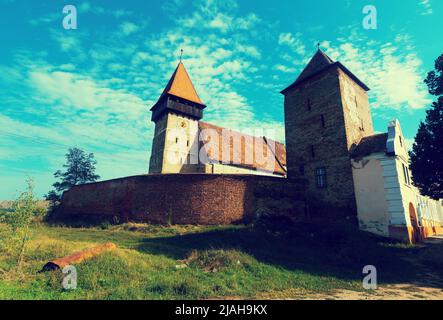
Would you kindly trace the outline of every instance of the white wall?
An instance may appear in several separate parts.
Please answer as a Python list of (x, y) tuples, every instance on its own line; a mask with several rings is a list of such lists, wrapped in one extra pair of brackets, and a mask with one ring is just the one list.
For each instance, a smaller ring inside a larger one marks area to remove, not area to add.
[(198, 164), (198, 121), (184, 116), (169, 113), (167, 120), (166, 138), (164, 150), (162, 168), (161, 173), (171, 173), (190, 172), (187, 167), (192, 168), (196, 167)]
[(404, 138), (400, 124), (397, 120), (389, 122), (388, 133), (387, 150), (395, 157), (395, 161), (397, 174), (397, 179), (400, 190), (401, 198), (401, 204), (406, 225), (411, 226), (411, 223), (409, 209), (411, 203), (414, 207), (420, 223), (424, 219), (435, 221), (443, 222), (443, 208), (440, 202), (421, 195), (419, 190), (412, 183), (412, 174), (409, 169), (409, 158)]
[(359, 225), (360, 229), (380, 235), (385, 236), (389, 236), (389, 222), (388, 203), (386, 198), (383, 173), (383, 168), (379, 159), (373, 156), (369, 156), (357, 161), (352, 159), (352, 167)]
[(389, 226), (398, 227), (411, 227), (411, 222), (409, 210), (410, 202), (414, 206), (419, 222), (423, 225), (424, 220), (443, 223), (443, 207), (441, 201), (436, 201), (421, 195), (418, 189), (412, 185), (412, 176), (409, 170), (409, 158), (399, 122), (396, 120), (389, 122), (388, 137), (386, 144), (386, 152), (374, 153), (361, 159), (352, 160), (353, 175), (359, 222), (361, 229), (385, 236), (389, 236)]

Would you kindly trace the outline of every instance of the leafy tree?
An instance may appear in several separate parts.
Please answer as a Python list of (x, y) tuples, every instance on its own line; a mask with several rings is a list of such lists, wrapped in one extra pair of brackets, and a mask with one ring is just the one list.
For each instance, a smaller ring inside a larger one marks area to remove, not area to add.
[(79, 148), (70, 148), (66, 156), (66, 163), (62, 166), (66, 169), (63, 173), (60, 169), (54, 173), (54, 177), (61, 180), (53, 184), (54, 190), (51, 191), (44, 197), (54, 204), (59, 201), (63, 192), (75, 185), (98, 181), (97, 180), (101, 177), (95, 173), (96, 168), (95, 166), (97, 162), (95, 161), (93, 152), (88, 154)]
[(435, 70), (430, 72), (424, 82), (428, 85), (429, 93), (437, 97), (437, 101), (433, 102), (431, 108), (426, 111), (426, 116), (425, 121), (420, 123), (413, 147), (409, 154), (410, 156), (410, 165), (413, 175), (414, 184), (419, 188), (422, 193), (435, 199), (439, 199), (443, 198), (443, 53), (435, 62)]
[(21, 267), (25, 253), (26, 246), (30, 236), (30, 226), (34, 218), (42, 214), (42, 210), (38, 207), (38, 201), (34, 195), (34, 187), (32, 179), (26, 180), (27, 186), (26, 191), (22, 192), (18, 198), (12, 203), (12, 211), (4, 213), (1, 218), (1, 222), (5, 224), (6, 228), (2, 230), (2, 235), (0, 243), (3, 252), (4, 252), (16, 261), (17, 270)]
[(430, 94), (437, 96), (441, 96), (443, 93), (443, 55), (439, 56), (435, 62), (435, 70), (429, 72), (427, 77), (424, 81), (428, 86), (428, 87)]

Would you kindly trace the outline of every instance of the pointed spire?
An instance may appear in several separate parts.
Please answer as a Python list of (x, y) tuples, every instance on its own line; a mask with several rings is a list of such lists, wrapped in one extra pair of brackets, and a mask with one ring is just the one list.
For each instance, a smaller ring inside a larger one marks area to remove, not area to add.
[(297, 86), (309, 78), (318, 74), (322, 72), (332, 66), (335, 66), (339, 68), (343, 71), (365, 90), (369, 91), (370, 89), (350, 71), (342, 64), (339, 61), (335, 62), (320, 48), (320, 42), (316, 52), (302, 72), (292, 84), (280, 92), (285, 95), (289, 90)]
[(204, 104), (199, 97), (189, 76), (182, 62), (180, 56), (180, 61), (178, 65), (168, 83), (159, 99), (160, 100), (166, 95), (172, 95), (201, 105), (205, 105)]
[(296, 81), (297, 82), (301, 81), (320, 71), (326, 67), (334, 63), (335, 62), (320, 49), (320, 43), (318, 43), (318, 49), (308, 64), (299, 76)]

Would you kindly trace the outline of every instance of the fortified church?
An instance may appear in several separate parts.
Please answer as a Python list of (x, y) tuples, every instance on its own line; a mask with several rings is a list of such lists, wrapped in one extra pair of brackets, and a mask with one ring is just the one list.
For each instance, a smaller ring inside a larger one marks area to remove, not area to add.
[[(321, 219), (330, 220), (347, 219), (358, 224), (362, 230), (407, 242), (414, 242), (443, 231), (443, 203), (421, 195), (412, 184), (408, 155), (400, 124), (397, 120), (389, 122), (385, 133), (374, 133), (368, 94), (369, 87), (339, 61), (333, 61), (326, 53), (319, 49), (295, 81), (281, 92), (284, 96), (284, 106), (286, 145), (263, 136), (257, 138), (202, 121), (206, 106), (197, 93), (183, 63), (179, 63), (163, 92), (151, 110), (155, 128), (148, 174), (77, 186), (63, 194), (60, 211), (66, 216), (103, 216), (157, 223), (212, 224), (245, 222), (253, 220), (258, 208), (268, 201), (275, 201), (280, 193), (273, 193), (274, 199), (263, 199), (258, 187), (264, 183), (271, 183), (284, 193), (287, 184), (292, 181), (299, 186), (296, 195), (284, 198), (296, 209), (290, 212), (294, 219)], [(306, 215), (306, 206), (311, 214)]]

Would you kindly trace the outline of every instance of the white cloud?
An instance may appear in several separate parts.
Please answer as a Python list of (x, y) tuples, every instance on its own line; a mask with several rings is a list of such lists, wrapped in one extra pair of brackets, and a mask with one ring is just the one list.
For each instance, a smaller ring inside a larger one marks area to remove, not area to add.
[(248, 45), (238, 44), (237, 49), (240, 52), (242, 52), (254, 58), (259, 59), (260, 59), (262, 55), (261, 55), (260, 51), (256, 47), (252, 45)]
[(122, 34), (126, 36), (138, 31), (139, 29), (139, 28), (136, 24), (129, 22), (125, 22), (121, 24), (120, 27)]
[(295, 68), (288, 67), (284, 65), (278, 64), (274, 66), (274, 69), (285, 73), (295, 73)]
[[(150, 48), (156, 48), (155, 62), (163, 78), (158, 83), (156, 92), (158, 97), (171, 74), (177, 62), (173, 55), (174, 51), (179, 53), (180, 49), (184, 50), (183, 60), (199, 95), (208, 106), (205, 110), (204, 121), (231, 128), (240, 128), (255, 126), (263, 126), (268, 120), (259, 121), (262, 115), (256, 115), (252, 106), (241, 90), (245, 83), (250, 83), (259, 68), (253, 64), (253, 59), (261, 59), (261, 52), (253, 43), (253, 37), (248, 29), (252, 26), (261, 22), (260, 18), (252, 13), (241, 17), (237, 14), (235, 5), (230, 4), (227, 10), (216, 11), (215, 7), (222, 5), (224, 1), (214, 1), (210, 2), (202, 2), (190, 16), (184, 16), (176, 22), (176, 26), (162, 33), (155, 35), (146, 41), (146, 51)], [(229, 39), (222, 36), (229, 30)], [(206, 29), (202, 38), (201, 29)], [(283, 125), (275, 123), (279, 128)]]
[(133, 14), (133, 12), (122, 9), (111, 9), (107, 7), (103, 7), (96, 4), (91, 4), (91, 3), (87, 1), (85, 2), (84, 2), (78, 6), (78, 12), (81, 13), (90, 13), (98, 15), (107, 15), (112, 16), (116, 18), (120, 18), (125, 16), (129, 16)]
[(220, 13), (216, 15), (218, 16), (213, 17), (215, 18), (209, 22), (209, 27), (217, 29), (219, 29), (223, 32), (229, 31), (228, 30), (232, 23), (232, 19), (230, 16), (223, 14)]
[[(20, 89), (30, 93), (27, 103), (33, 106), (31, 110), (35, 116), (45, 120), (31, 123), (0, 114), (0, 156), (3, 161), (11, 161), (9, 173), (3, 171), (1, 176), (12, 175), (30, 175), (37, 178), (38, 187), (37, 191), (42, 194), (48, 191), (53, 180), (52, 173), (61, 167), (67, 149), (76, 146), (95, 154), (99, 164), (97, 168), (103, 179), (107, 179), (147, 172), (152, 135), (152, 127), (147, 125), (149, 121), (149, 112), (144, 102), (136, 95), (121, 89), (114, 89), (101, 82), (80, 74), (71, 72), (49, 65), (20, 65), (24, 72), (8, 74), (22, 81)], [(29, 161), (39, 163), (39, 169), (28, 169)], [(26, 115), (31, 109), (20, 109), (22, 116)], [(45, 106), (40, 111), (36, 106)]]
[(351, 39), (358, 37), (359, 41), (348, 42), (349, 38), (345, 39), (341, 39), (336, 43), (330, 43), (326, 42), (322, 44), (328, 54), (332, 59), (341, 61), (351, 71), (371, 88), (370, 95), (372, 101), (371, 106), (375, 108), (408, 109), (416, 109), (425, 108), (430, 101), (427, 90), (423, 82), (425, 74), (422, 70), (422, 61), (417, 55), (412, 41), (410, 37), (406, 35), (397, 37), (393, 42), (385, 43), (381, 43), (373, 41), (369, 41), (362, 35), (352, 34)]
[(431, 15), (433, 12), (432, 6), (431, 5), (430, 0), (420, 0), (419, 3), (422, 7), (423, 11), (422, 10), (421, 15)]
[[(45, 171), (38, 183), (45, 193), (53, 182), (52, 173), (61, 167), (68, 147), (77, 146), (95, 154), (98, 161), (98, 170), (103, 179), (147, 172), (154, 125), (150, 120), (149, 108), (159, 96), (177, 63), (180, 49), (184, 49), (184, 62), (200, 96), (207, 105), (204, 120), (222, 126), (239, 130), (260, 128), (275, 129), (277, 139), (284, 140), (284, 123), (275, 120), (271, 104), (267, 108), (269, 114), (258, 113), (256, 103), (247, 99), (251, 83), (255, 83), (259, 69), (265, 67), (260, 42), (265, 34), (269, 37), (270, 24), (265, 24), (256, 14), (239, 12), (235, 1), (213, 1), (192, 2), (192, 9), (186, 15), (181, 11), (180, 18), (171, 14), (173, 18), (166, 28), (154, 33), (146, 27), (148, 23), (135, 19), (124, 19), (108, 32), (96, 33), (85, 25), (77, 33), (68, 35), (56, 28), (49, 30), (51, 38), (58, 47), (59, 65), (48, 62), (54, 55), (43, 52), (23, 52), (15, 57), (14, 68), (0, 67), (6, 79), (0, 86), (14, 88), (13, 94), (4, 89), (0, 95), (3, 111), (0, 120), (0, 128), (6, 128), (16, 134), (0, 135), (0, 155), (4, 161), (16, 161), (10, 168), (21, 174), (27, 171), (38, 176), (35, 171)], [(105, 14), (116, 18), (128, 16), (130, 12), (120, 12), (97, 6), (87, 1), (78, 9), (82, 14), (89, 15)], [(175, 11), (183, 5), (182, 0), (176, 0), (167, 10)], [(131, 35), (131, 42), (125, 40), (124, 35)], [(30, 162), (39, 164), (30, 166), (34, 171), (26, 167)]]
[(115, 90), (102, 85), (87, 77), (70, 72), (60, 71), (56, 69), (50, 70), (43, 68), (41, 69), (33, 70), (29, 72), (29, 83), (31, 87), (35, 89), (36, 97), (41, 99), (45, 99), (47, 104), (57, 105), (55, 112), (67, 115), (75, 114), (80, 111), (85, 112), (82, 116), (82, 119), (89, 116), (108, 121), (110, 116), (119, 118), (116, 120), (137, 120), (146, 111), (142, 100), (137, 96), (122, 90)]
[(278, 44), (281, 45), (288, 46), (294, 53), (302, 56), (306, 54), (306, 48), (302, 40), (302, 34), (299, 32), (294, 35), (290, 33), (281, 33), (279, 36), (278, 40)]
[[(261, 22), (261, 20), (254, 12), (240, 17), (237, 13), (237, 5), (235, 1), (224, 1), (216, 0), (214, 1), (198, 1), (194, 2), (195, 10), (192, 15), (182, 17), (177, 21), (180, 26), (187, 28), (197, 28), (214, 29), (222, 33), (226, 33), (228, 31), (246, 31), (248, 32)], [(174, 4), (175, 5), (167, 6), (167, 12), (171, 13), (176, 11), (178, 6)], [(176, 16), (171, 18), (176, 19)]]
[(235, 20), (235, 23), (237, 28), (246, 30), (251, 28), (253, 27), (260, 22), (261, 22), (261, 20), (256, 14), (252, 13), (251, 13), (244, 17), (240, 17)]

